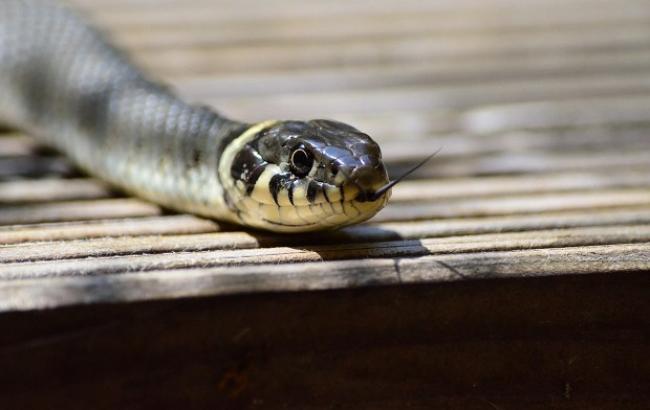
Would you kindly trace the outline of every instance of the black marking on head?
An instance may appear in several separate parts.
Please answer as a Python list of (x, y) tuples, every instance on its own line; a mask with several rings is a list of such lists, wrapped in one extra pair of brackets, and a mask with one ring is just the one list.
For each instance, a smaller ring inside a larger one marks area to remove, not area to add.
[(264, 171), (265, 169), (266, 163), (263, 163), (265, 164), (258, 165), (253, 171), (249, 173), (249, 177), (247, 181), (246, 182), (246, 195), (250, 195), (254, 189), (258, 179)]
[(243, 149), (239, 151), (233, 160), (231, 168), (231, 176), (233, 180), (243, 182), (246, 194), (250, 195), (254, 189), (256, 183), (268, 163), (262, 159), (252, 145), (246, 145)]
[(324, 197), (326, 201), (326, 202), (330, 203), (331, 202), (327, 193), (327, 189), (325, 185), (322, 185), (322, 190)]
[(294, 183), (289, 184), (288, 187), (288, 198), (291, 205), (295, 205), (294, 202), (294, 194), (295, 182), (297, 181), (293, 181)]
[[(201, 116), (201, 133), (205, 133), (219, 143), (215, 154), (218, 159), (223, 158), (222, 154), (226, 147), (248, 129), (250, 125), (229, 120), (212, 111), (209, 107), (200, 106), (192, 108), (200, 112)], [(217, 177), (222, 184), (221, 177), (217, 172)]]
[(287, 178), (282, 174), (276, 174), (270, 179), (269, 184), (269, 189), (275, 203), (279, 206), (278, 198), (277, 198), (280, 191), (285, 184)]
[(315, 181), (311, 180), (308, 185), (306, 194), (308, 202), (312, 203), (315, 201), (316, 197), (317, 194), (321, 187), (322, 186)]

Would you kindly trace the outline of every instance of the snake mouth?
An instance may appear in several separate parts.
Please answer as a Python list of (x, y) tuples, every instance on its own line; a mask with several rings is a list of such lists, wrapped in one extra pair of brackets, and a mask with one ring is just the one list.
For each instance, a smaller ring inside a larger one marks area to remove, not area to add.
[(367, 202), (373, 202), (377, 201), (382, 198), (382, 196), (386, 195), (395, 183), (389, 183), (376, 190), (367, 191), (365, 190), (360, 190), (355, 199), (355, 201), (360, 203)]
[(359, 189), (359, 193), (356, 200), (359, 202), (373, 202), (377, 200), (390, 191), (392, 187), (393, 187), (415, 171), (422, 166), (432, 158), (440, 151), (440, 149), (435, 152), (427, 157), (400, 176), (393, 180), (388, 182), (382, 186), (374, 190), (367, 191), (362, 189), (361, 185), (355, 182), (355, 184)]
[(375, 202), (381, 198), (385, 195), (390, 195), (390, 191), (397, 183), (401, 181), (401, 178), (394, 180), (389, 182), (377, 189), (369, 191), (360, 191), (356, 199), (359, 202)]
[(289, 233), (312, 231), (324, 229), (337, 229), (345, 226), (362, 222), (371, 218), (385, 206), (390, 196), (390, 192), (385, 192), (372, 201), (367, 200), (368, 193), (359, 189), (357, 185), (348, 183), (340, 186), (333, 185), (329, 186), (328, 195), (314, 202), (309, 202), (303, 199), (299, 203), (297, 199), (293, 204), (282, 201), (278, 203), (267, 201), (256, 201), (254, 197), (242, 197), (238, 205), (243, 211), (240, 215), (251, 223), (256, 220), (261, 221), (260, 227), (266, 228), (273, 227), (274, 231)]
[(362, 184), (355, 181), (351, 183), (351, 186), (358, 190), (358, 191), (353, 200), (360, 203), (369, 202), (374, 202), (378, 200), (383, 196), (390, 193), (390, 189), (399, 181), (388, 181), (386, 177), (384, 176), (380, 178), (377, 178), (375, 182), (370, 184)]

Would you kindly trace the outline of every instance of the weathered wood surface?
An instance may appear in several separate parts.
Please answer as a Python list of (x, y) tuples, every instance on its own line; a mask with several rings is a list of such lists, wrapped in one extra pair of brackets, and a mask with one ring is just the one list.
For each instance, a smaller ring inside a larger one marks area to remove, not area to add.
[(367, 224), (326, 234), (281, 237), (187, 215), (178, 215), (122, 193), (78, 172), (68, 161), (20, 133), (0, 130), (0, 368), (1, 394), (9, 408), (87, 408), (90, 399), (104, 397), (91, 408), (136, 408), (140, 407), (249, 408), (646, 408), (650, 393), (650, 347), (650, 1), (556, 0), (331, 1), (73, 0), (141, 64), (191, 100), (214, 105), (227, 114), (244, 119), (331, 117), (352, 122), (380, 141), (391, 173), (398, 174), (419, 158), (442, 147), (438, 157), (396, 188), (389, 206)]

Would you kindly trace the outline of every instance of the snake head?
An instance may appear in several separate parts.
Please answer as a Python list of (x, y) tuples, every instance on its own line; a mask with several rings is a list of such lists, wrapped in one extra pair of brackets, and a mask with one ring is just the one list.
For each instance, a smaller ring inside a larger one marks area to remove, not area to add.
[(308, 121), (290, 121), (261, 123), (250, 128), (244, 142), (233, 148), (237, 149), (228, 165), (222, 164), (229, 172), (226, 178), (230, 180), (236, 194), (230, 200), (231, 205), (246, 223), (274, 231), (297, 232), (337, 228), (367, 220), (385, 206), (390, 196), (390, 189), (381, 190), (390, 182), (378, 144), (367, 135), (349, 125), (329, 120), (312, 120)]

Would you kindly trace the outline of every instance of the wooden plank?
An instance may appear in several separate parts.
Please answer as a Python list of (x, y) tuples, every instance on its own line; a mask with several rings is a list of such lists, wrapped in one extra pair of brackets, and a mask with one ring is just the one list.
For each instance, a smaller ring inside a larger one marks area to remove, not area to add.
[(523, 102), (534, 100), (558, 100), (612, 96), (617, 95), (637, 95), (650, 93), (650, 86), (644, 74), (626, 74), (622, 75), (612, 73), (605, 75), (601, 75), (552, 78), (544, 78), (534, 82), (523, 79), (487, 81), (474, 84), (466, 83), (441, 87), (428, 86), (416, 87), (397, 87), (375, 88), (371, 90), (353, 90), (346, 92), (338, 92), (310, 94), (285, 94), (268, 97), (263, 96), (221, 99), (217, 96), (207, 99), (208, 102), (221, 107), (234, 115), (257, 118), (275, 118), (282, 114), (299, 118), (312, 117), (320, 112), (326, 115), (345, 112), (349, 113), (402, 110), (468, 109), (487, 104), (501, 104)]
[[(575, 35), (580, 29), (599, 27), (604, 31), (624, 25), (633, 26), (644, 24), (649, 16), (648, 10), (641, 8), (636, 9), (601, 7), (580, 13), (510, 13), (509, 18), (463, 13), (451, 13), (443, 16), (438, 12), (422, 11), (415, 13), (395, 10), (391, 13), (335, 16), (322, 15), (306, 17), (300, 20), (280, 16), (276, 19), (266, 21), (263, 27), (253, 21), (241, 20), (222, 21), (217, 24), (213, 20), (203, 22), (198, 12), (191, 26), (172, 19), (162, 24), (148, 25), (146, 29), (141, 26), (111, 24), (112, 31), (118, 42), (134, 50), (199, 46), (296, 43), (303, 42), (325, 42), (364, 38), (376, 38), (436, 34), (442, 37), (473, 34), (516, 33), (542, 31), (564, 31)], [(435, 26), (430, 23), (436, 21)]]
[[(16, 246), (0, 248), (0, 260), (8, 262), (0, 267), (0, 279), (22, 279), (35, 277), (66, 276), (118, 273), (147, 270), (267, 264), (289, 264), (313, 261), (346, 259), (351, 261), (369, 258), (395, 257), (410, 257), (434, 254), (473, 252), (490, 252), (500, 250), (561, 247), (640, 242), (650, 241), (650, 229), (643, 227), (608, 227), (519, 233), (449, 238), (424, 239), (419, 241), (399, 241), (383, 243), (348, 244), (341, 246), (312, 247), (306, 250), (285, 247), (259, 248), (256, 240), (247, 234), (211, 234), (202, 236), (157, 238), (155, 242), (151, 238), (98, 240), (84, 243), (59, 243), (30, 246)], [(57, 255), (70, 261), (59, 261), (54, 267), (49, 263), (36, 262), (57, 259)], [(208, 250), (204, 249), (225, 249), (236, 248), (236, 250)], [(21, 264), (12, 262), (35, 262), (29, 264)], [(97, 257), (85, 260), (86, 256)]]
[(492, 133), (503, 132), (515, 129), (529, 129), (555, 127), (577, 127), (596, 124), (613, 125), (624, 123), (648, 123), (647, 113), (650, 108), (650, 96), (636, 96), (616, 97), (604, 99), (581, 99), (570, 101), (538, 102), (521, 103), (516, 105), (510, 105), (482, 108), (464, 115), (463, 124), (469, 131), (485, 133)]
[(474, 197), (529, 193), (577, 191), (584, 190), (596, 190), (608, 188), (650, 188), (650, 169), (616, 169), (607, 171), (602, 171), (555, 173), (548, 172), (541, 175), (526, 175), (474, 177), (453, 178), (432, 180), (428, 179), (420, 180), (403, 181), (394, 188), (390, 198), (393, 203), (412, 202), (463, 197)]
[[(448, 236), (565, 228), (646, 224), (650, 223), (650, 207), (619, 207), (617, 208), (593, 209), (526, 215), (515, 215), (488, 217), (378, 223), (353, 227), (323, 235), (307, 235), (295, 237), (255, 235), (256, 240), (266, 246), (276, 246), (281, 243), (287, 244), (350, 243), (368, 241), (390, 241), (400, 239), (416, 239)], [(0, 245), (16, 244), (30, 242), (58, 241), (109, 237), (159, 235), (179, 235), (214, 232), (219, 230), (219, 226), (213, 222), (186, 215), (174, 215), (161, 217), (146, 217), (134, 219), (115, 219), (109, 220), (28, 225), (0, 226)]]
[(398, 203), (390, 204), (372, 220), (377, 222), (413, 220), (440, 218), (450, 218), (524, 214), (535, 214), (567, 210), (595, 209), (600, 208), (612, 208), (622, 206), (641, 206), (650, 203), (650, 189), (632, 189), (606, 189), (595, 191), (560, 193), (549, 194), (545, 193), (516, 196), (503, 196), (499, 197), (450, 199), (445, 201), (439, 201), (412, 203)]
[[(211, 266), (228, 265), (238, 265), (280, 262), (284, 263), (303, 262), (305, 257), (317, 260), (359, 259), (383, 257), (405, 257), (438, 254), (538, 248), (550, 248), (625, 243), (650, 242), (650, 226), (638, 225), (634, 226), (594, 227), (537, 231), (476, 235), (382, 242), (348, 243), (341, 245), (310, 245), (308, 249), (273, 248), (268, 250), (260, 248), (260, 244), (255, 235), (244, 232), (212, 233), (208, 234), (129, 237), (19, 245), (0, 247), (0, 263), (47, 261), (60, 261), (66, 259), (80, 259), (70, 265), (87, 266), (87, 260), (81, 258), (148, 254), (139, 260), (165, 260), (167, 256), (156, 257), (151, 255), (183, 252), (202, 253), (189, 256), (194, 260), (202, 259), (206, 256), (214, 259)], [(286, 239), (281, 236), (263, 239), (264, 246), (280, 246), (302, 242), (301, 239)], [(151, 266), (152, 262), (129, 262), (129, 269), (138, 270), (140, 266)], [(108, 271), (102, 261), (93, 260), (91, 264), (101, 271)], [(12, 265), (3, 271), (0, 265), (0, 278), (16, 265)], [(47, 277), (47, 270), (37, 267), (28, 271), (40, 270)], [(83, 275), (87, 270), (80, 267), (76, 272)], [(227, 250), (223, 252), (206, 253), (213, 250)], [(120, 263), (111, 258), (110, 264)], [(71, 274), (57, 271), (57, 275)]]
[(615, 226), (633, 224), (650, 224), (650, 207), (624, 207), (580, 210), (544, 213), (470, 218), (453, 218), (438, 220), (428, 220), (380, 223), (369, 226), (362, 226), (345, 231), (351, 241), (359, 241), (365, 238), (383, 238), (383, 240), (393, 240), (401, 238), (412, 239), (458, 235), (466, 235), (486, 233), (513, 232), (532, 230), (566, 228), (592, 226)]
[[(491, 133), (472, 128), (471, 121), (465, 122), (465, 112), (418, 111), (406, 112), (393, 111), (370, 114), (342, 114), (336, 117), (355, 124), (358, 128), (367, 132), (382, 146), (390, 147), (385, 152), (406, 151), (405, 145), (436, 144), (444, 148), (438, 155), (442, 156), (450, 154), (467, 156), (498, 152), (527, 150), (533, 152), (541, 150), (554, 152), (579, 151), (605, 151), (615, 149), (643, 149), (650, 124), (640, 121), (626, 122), (622, 117), (607, 123), (564, 126), (554, 124), (552, 120), (545, 124), (540, 121), (537, 126), (528, 128), (524, 123), (520, 129), (515, 124), (502, 132)], [(405, 143), (398, 144), (399, 140)]]
[(77, 173), (74, 168), (67, 160), (57, 157), (17, 156), (13, 157), (0, 157), (0, 181), (15, 178), (50, 176), (73, 176)]
[(197, 99), (218, 96), (222, 98), (253, 95), (273, 95), (279, 93), (298, 93), (362, 89), (377, 87), (391, 87), (421, 84), (436, 85), (446, 85), (468, 81), (473, 82), (512, 79), (557, 77), (580, 74), (593, 75), (610, 72), (628, 72), (633, 73), (646, 70), (649, 64), (648, 48), (628, 49), (623, 48), (601, 52), (560, 55), (549, 53), (536, 53), (513, 59), (489, 55), (472, 58), (441, 60), (436, 58), (357, 67), (318, 67), (300, 70), (222, 73), (216, 76), (210, 74), (198, 75), (183, 71), (164, 76), (166, 80), (172, 83), (185, 94)]
[(105, 199), (103, 200), (75, 201), (17, 206), (2, 206), (0, 214), (0, 225), (9, 225), (46, 222), (116, 218), (139, 216), (151, 216), (158, 215), (162, 212), (158, 206), (135, 199)]
[[(290, 18), (295, 21), (306, 19), (373, 15), (382, 14), (439, 12), (437, 19), (443, 20), (461, 14), (472, 21), (478, 21), (480, 16), (484, 19), (498, 19), (506, 14), (516, 19), (521, 16), (531, 20), (536, 11), (545, 11), (536, 14), (565, 15), (591, 14), (589, 10), (600, 8), (608, 11), (616, 9), (610, 3), (601, 1), (591, 1), (553, 2), (554, 6), (549, 11), (549, 1), (527, 1), (525, 7), (518, 2), (510, 0), (499, 2), (476, 2), (463, 5), (435, 2), (425, 2), (410, 0), (401, 2), (398, 11), (391, 2), (357, 1), (353, 3), (347, 2), (338, 2), (331, 4), (314, 4), (306, 5), (300, 2), (294, 2), (289, 6), (284, 2), (272, 2), (262, 5), (255, 2), (243, 7), (243, 3), (221, 3), (219, 7), (206, 7), (211, 3), (177, 3), (164, 8), (147, 6), (138, 14), (138, 6), (112, 8), (106, 5), (92, 9), (96, 18), (107, 25), (118, 27), (123, 26), (154, 26), (172, 24), (201, 24), (243, 20), (250, 21), (283, 19)], [(630, 14), (636, 11), (643, 12), (646, 4), (642, 1), (627, 1), (626, 5)]]
[(117, 238), (87, 239), (74, 241), (54, 242), (8, 246), (0, 247), (0, 263), (19, 262), (25, 262), (41, 260), (59, 261), (64, 259), (137, 254), (148, 254), (188, 252), (223, 249), (239, 249), (256, 248), (260, 246), (254, 236), (244, 232), (212, 233), (185, 235), (123, 237)]
[(21, 134), (4, 133), (0, 126), (0, 157), (16, 157), (34, 154), (37, 149), (37, 144), (33, 139), (20, 135)]
[[(494, 175), (503, 174), (539, 174), (549, 172), (599, 171), (617, 169), (621, 170), (645, 168), (650, 151), (642, 149), (620, 150), (611, 149), (607, 151), (555, 152), (551, 153), (537, 152), (504, 152), (497, 154), (462, 157), (446, 157), (441, 151), (436, 159), (425, 165), (415, 173), (415, 177), (423, 178), (427, 177), (432, 178)], [(405, 145), (398, 149), (396, 144), (394, 150), (386, 150), (389, 172), (393, 175), (399, 175), (411, 168), (418, 158), (423, 159), (427, 153), (432, 153), (440, 149), (440, 144), (434, 141), (419, 144), (419, 148)]]
[(13, 330), (0, 335), (0, 358), (3, 364), (0, 382), (3, 403), (10, 408), (87, 408), (88, 402), (97, 402), (97, 409), (121, 408), (137, 401), (139, 406), (157, 408), (188, 406), (188, 396), (196, 407), (221, 408), (245, 408), (250, 407), (323, 409), (335, 407), (394, 409), (408, 405), (413, 408), (508, 409), (512, 408), (541, 409), (553, 408), (646, 409), (648, 362), (638, 358), (647, 356), (648, 301), (646, 295), (648, 275), (622, 273), (613, 275), (533, 278), (492, 281), (460, 281), (438, 285), (402, 286), (305, 293), (280, 293), (162, 302), (86, 306), (82, 308), (50, 310), (0, 315), (0, 327)]
[(78, 239), (83, 239), (140, 235), (195, 234), (218, 231), (220, 226), (215, 222), (188, 215), (170, 215), (166, 216), (143, 217), (133, 218), (80, 221), (76, 220), (71, 222), (0, 226), (0, 245), (4, 245), (31, 242), (56, 241)]
[[(106, 271), (93, 269), (94, 274), (105, 273), (98, 276), (79, 276), (83, 272), (75, 271), (73, 277), (53, 277), (12, 281), (7, 278), (28, 277), (25, 266), (33, 266), (38, 264), (17, 266), (13, 271), (5, 269), (8, 265), (1, 266), (3, 279), (0, 283), (0, 311), (40, 309), (66, 305), (126, 301), (279, 291), (297, 291), (348, 288), (381, 284), (439, 282), (473, 279), (580, 274), (598, 272), (642, 272), (650, 269), (650, 243), (640, 243), (570, 248), (540, 249), (427, 256), (416, 258), (387, 258), (283, 264), (279, 266), (280, 256), (270, 265), (229, 266), (209, 269), (171, 270), (184, 265), (177, 258), (160, 259), (158, 264), (146, 265), (149, 269), (145, 272), (106, 275)], [(66, 273), (60, 268), (73, 262), (65, 262), (51, 269), (50, 275)], [(215, 258), (194, 258), (195, 267), (201, 263), (214, 263)], [(113, 267), (115, 273), (128, 267), (128, 262), (119, 268)], [(162, 268), (166, 270), (159, 272), (153, 270)], [(83, 262), (75, 268), (83, 268)], [(191, 258), (186, 258), (185, 267)]]
[(0, 206), (5, 204), (36, 203), (40, 202), (61, 201), (76, 199), (94, 199), (107, 198), (113, 194), (107, 185), (97, 180), (91, 179), (38, 179), (36, 180), (27, 180), (8, 182), (0, 182)]
[(557, 56), (561, 53), (589, 54), (612, 49), (646, 49), (650, 32), (645, 25), (634, 29), (617, 32), (613, 35), (595, 27), (581, 36), (569, 36), (564, 33), (523, 33), (489, 36), (485, 33), (459, 38), (446, 38), (436, 35), (425, 35), (412, 38), (390, 38), (353, 40), (345, 43), (335, 42), (315, 47), (310, 43), (267, 45), (197, 47), (170, 49), (142, 50), (134, 54), (135, 59), (146, 67), (162, 75), (183, 74), (199, 74), (227, 72), (286, 70), (363, 65), (402, 64), (406, 62), (428, 60), (462, 60), (468, 58), (474, 59), (486, 56), (508, 58), (519, 57), (523, 59), (532, 52)]
[(338, 231), (301, 235), (273, 235), (186, 215), (171, 214), (139, 200), (122, 198), (94, 179), (79, 177), (69, 163), (20, 134), (0, 134), (0, 329), (0, 394), (3, 408), (111, 408), (219, 408), (378, 409), (415, 408), (514, 409), (579, 408), (646, 409), (650, 387), (648, 360), (650, 241), (650, 157), (649, 134), (650, 5), (647, 0), (532, 0), (350, 1), (254, 0), (73, 0), (146, 68), (193, 101), (215, 105), (221, 112), (242, 119), (332, 117), (358, 126), (381, 144), (391, 175), (400, 175), (422, 156), (443, 147), (436, 158), (394, 189), (390, 206), (368, 223)]

